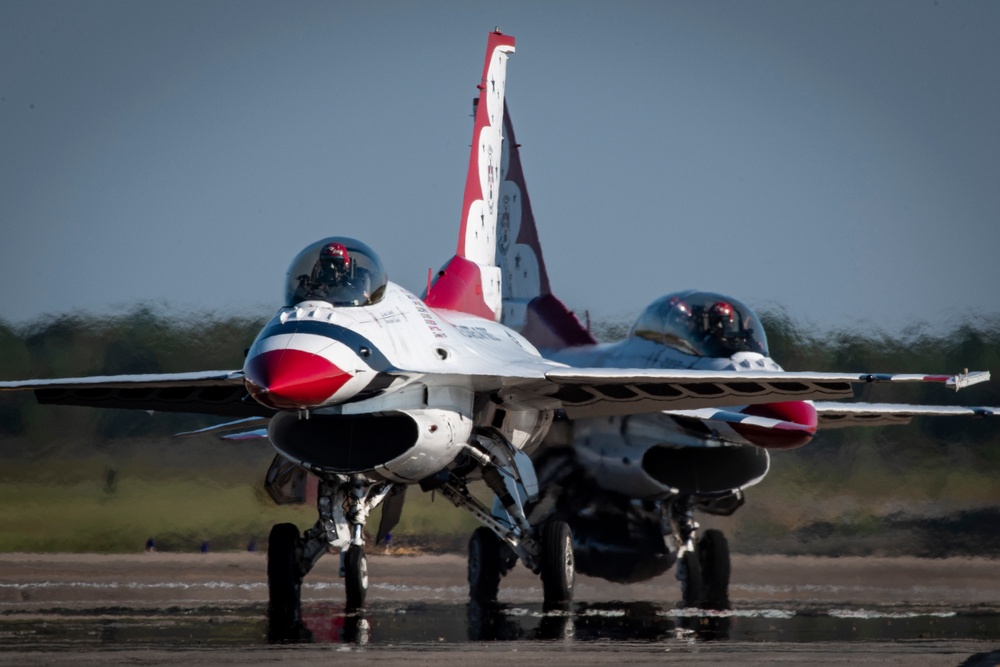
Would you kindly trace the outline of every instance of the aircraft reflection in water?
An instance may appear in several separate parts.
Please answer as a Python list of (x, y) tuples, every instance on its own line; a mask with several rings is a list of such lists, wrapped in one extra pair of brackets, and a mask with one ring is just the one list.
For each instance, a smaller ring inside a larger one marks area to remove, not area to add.
[(995, 643), (1000, 637), (1000, 626), (996, 612), (971, 610), (877, 608), (855, 609), (825, 605), (729, 610), (703, 610), (644, 602), (575, 603), (570, 610), (549, 612), (536, 605), (503, 604), (470, 602), (465, 605), (435, 603), (393, 608), (377, 602), (374, 609), (358, 612), (345, 612), (343, 608), (318, 605), (308, 611), (298, 632), (270, 635), (270, 643), (329, 643), (396, 647), (488, 642), (550, 641), (587, 643), (605, 641), (640, 644), (689, 645), (693, 642), (733, 641), (750, 643), (817, 642), (915, 641), (969, 639)]
[[(243, 369), (1, 382), (0, 391), (32, 390), (40, 403), (210, 414), (241, 419), (215, 429), (239, 437), (260, 432), (277, 452), (266, 478), (266, 488), (277, 503), (304, 503), (310, 473), (316, 480), (317, 521), (304, 532), (290, 522), (273, 526), (268, 543), (269, 613), (273, 626), (300, 627), (302, 580), (326, 552), (340, 552), (348, 609), (365, 608), (369, 582), (364, 533), (371, 511), (383, 506), (376, 542), (381, 541), (398, 520), (407, 487), (434, 490), (484, 524), (471, 537), (468, 573), (471, 599), (482, 602), (496, 601), (501, 576), (519, 561), (540, 577), (546, 608), (566, 608), (573, 596), (575, 558), (598, 575), (614, 577), (625, 568), (646, 576), (680, 561), (682, 574), (694, 572), (701, 558), (709, 591), (719, 600), (728, 580), (728, 555), (720, 533), (706, 532), (695, 550), (694, 508), (727, 512), (741, 502), (740, 489), (766, 471), (766, 448), (802, 444), (815, 430), (815, 410), (807, 400), (851, 397), (853, 386), (877, 382), (938, 382), (957, 388), (986, 379), (985, 373), (944, 376), (783, 372), (767, 358), (762, 330), (733, 301), (726, 313), (715, 304), (707, 311), (691, 294), (684, 297), (693, 317), (741, 338), (746, 349), (716, 365), (688, 353), (691, 363), (675, 363), (666, 331), (644, 330), (617, 347), (594, 348), (589, 334), (549, 293), (513, 139), (504, 103), (507, 58), (515, 50), (513, 37), (490, 33), (479, 90), (457, 250), (421, 298), (392, 282), (374, 249), (351, 237), (330, 235), (307, 246), (288, 267), (283, 304), (249, 347)], [(580, 421), (554, 467), (552, 448), (538, 459), (546, 487), (540, 495), (532, 459), (557, 416)], [(687, 575), (684, 599), (700, 604), (703, 577)], [(467, 483), (482, 479), (493, 494), (492, 507), (470, 494)], [(538, 348), (574, 347), (563, 360), (543, 357)], [(656, 561), (652, 570), (635, 561), (648, 546)], [(670, 426), (670, 439), (654, 434), (664, 423)], [(573, 540), (571, 524), (583, 537)]]
[(549, 611), (524, 606), (470, 601), (467, 605), (422, 605), (418, 608), (351, 612), (323, 606), (314, 607), (303, 616), (303, 624), (296, 628), (278, 626), (270, 629), (268, 640), (274, 643), (318, 643), (373, 644), (434, 642), (564, 640), (588, 641), (609, 640), (648, 642), (681, 638), (705, 640), (727, 639), (732, 619), (726, 616), (685, 613), (674, 615), (674, 611), (650, 602), (577, 604), (572, 609)]

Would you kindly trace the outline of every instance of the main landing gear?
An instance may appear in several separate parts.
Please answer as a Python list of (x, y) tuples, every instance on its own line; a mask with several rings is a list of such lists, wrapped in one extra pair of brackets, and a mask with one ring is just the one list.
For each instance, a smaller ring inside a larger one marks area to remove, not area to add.
[(671, 518), (674, 525), (673, 534), (679, 545), (677, 554), (676, 577), (681, 584), (682, 598), (686, 606), (710, 609), (726, 609), (729, 605), (728, 592), (731, 570), (729, 551), (727, 540), (721, 531), (714, 529), (707, 530), (695, 541), (698, 526), (693, 517), (693, 504), (690, 497), (680, 497), (671, 504)]
[[(569, 526), (564, 521), (552, 521), (544, 525), (538, 545), (539, 573), (543, 584), (544, 604), (547, 608), (563, 607), (572, 601), (575, 576), (572, 542)], [(475, 530), (469, 542), (468, 551), (468, 578), (471, 603), (490, 604), (497, 602), (500, 581), (515, 565), (518, 558), (514, 551), (489, 528), (481, 527)]]
[(520, 560), (542, 579), (545, 607), (563, 607), (572, 602), (575, 574), (571, 532), (568, 524), (561, 520), (551, 520), (533, 528), (525, 515), (523, 503), (538, 492), (532, 463), (528, 457), (514, 447), (495, 429), (479, 429), (474, 436), (477, 447), (470, 451), (482, 470), (483, 478), (497, 498), (491, 511), (469, 492), (463, 480), (454, 475), (440, 487), (440, 492), (454, 504), (466, 508), (485, 525), (474, 531), (469, 543), (468, 577), (471, 602), (478, 604), (495, 603), (498, 596), (500, 579)]
[[(496, 601), (500, 579), (520, 559), (542, 579), (546, 605), (564, 605), (571, 601), (575, 575), (570, 527), (563, 521), (550, 521), (538, 527), (531, 526), (524, 512), (523, 502), (538, 491), (531, 461), (494, 428), (477, 429), (459, 462), (420, 484), (426, 490), (436, 489), (457, 506), (467, 509), (485, 525), (473, 534), (470, 544), (469, 578), (471, 598), (475, 601)], [(317, 496), (319, 519), (301, 536), (293, 524), (277, 524), (272, 530), (268, 548), (269, 619), (272, 629), (301, 626), (301, 587), (303, 578), (330, 548), (340, 549), (348, 612), (363, 609), (369, 585), (367, 561), (364, 551), (364, 526), (372, 510), (385, 500), (378, 540), (389, 530), (398, 518), (404, 485), (387, 481), (375, 482), (362, 475), (326, 474), (320, 481)], [(491, 511), (467, 490), (465, 475), (479, 471), (498, 501)]]

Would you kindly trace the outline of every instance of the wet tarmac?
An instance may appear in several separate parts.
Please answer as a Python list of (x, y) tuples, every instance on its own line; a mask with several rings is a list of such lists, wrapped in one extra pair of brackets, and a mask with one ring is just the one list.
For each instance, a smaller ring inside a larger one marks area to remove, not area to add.
[(522, 664), (605, 664), (609, 662), (715, 664), (721, 660), (739, 664), (889, 664), (1000, 665), (1000, 562), (987, 560), (833, 559), (735, 556), (729, 608), (717, 610), (685, 609), (680, 603), (677, 582), (669, 575), (648, 583), (626, 586), (580, 577), (573, 606), (559, 610), (542, 609), (540, 582), (521, 566), (505, 578), (497, 606), (469, 605), (462, 556), (371, 556), (371, 586), (365, 611), (346, 614), (336, 557), (325, 558), (305, 581), (302, 628), (271, 628), (266, 621), (265, 558), (260, 554), (148, 554), (124, 556), (0, 554), (0, 664), (304, 664), (326, 659), (340, 664), (405, 663), (412, 665), (480, 664), (496, 653), (512, 655)]

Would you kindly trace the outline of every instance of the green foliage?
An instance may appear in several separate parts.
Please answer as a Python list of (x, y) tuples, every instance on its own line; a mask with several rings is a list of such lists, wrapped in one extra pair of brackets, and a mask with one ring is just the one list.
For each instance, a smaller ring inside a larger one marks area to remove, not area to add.
[(626, 321), (602, 319), (590, 323), (591, 332), (595, 339), (602, 343), (607, 343), (616, 342), (627, 337), (632, 325), (632, 321)]
[[(75, 313), (29, 323), (16, 328), (0, 321), (0, 379), (15, 379), (187, 371), (241, 368), (245, 351), (266, 320), (246, 317), (218, 317), (200, 313), (184, 316), (157, 313), (144, 305), (120, 316), (105, 317)], [(0, 398), (0, 436), (23, 436), (35, 445), (51, 452), (53, 443), (72, 439), (89, 446), (117, 439), (166, 434), (212, 424), (210, 417), (179, 415), (158, 415), (154, 419), (144, 412), (36, 405), (30, 396), (3, 394)], [(0, 441), (0, 453), (11, 454), (11, 447)], [(23, 454), (30, 455), (37, 449), (29, 447)]]
[[(305, 506), (274, 506), (260, 484), (272, 453), (264, 442), (260, 447), (236, 448), (202, 436), (171, 452), (160, 441), (130, 441), (113, 454), (93, 454), (84, 458), (51, 458), (9, 464), (0, 473), (0, 551), (125, 553), (141, 551), (150, 537), (160, 551), (196, 551), (206, 542), (211, 550), (240, 550), (255, 542), (263, 545), (273, 523), (291, 522), (304, 529), (316, 522), (316, 508)], [(443, 500), (410, 488), (399, 525), (393, 531), (393, 549), (460, 549), (477, 524), (472, 516)], [(377, 528), (381, 513), (375, 512), (368, 523), (372, 533)]]

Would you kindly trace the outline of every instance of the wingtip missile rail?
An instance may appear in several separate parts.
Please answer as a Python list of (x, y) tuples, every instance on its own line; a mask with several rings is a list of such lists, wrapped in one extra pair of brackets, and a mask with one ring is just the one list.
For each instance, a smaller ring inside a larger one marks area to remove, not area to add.
[(957, 391), (966, 387), (991, 380), (990, 371), (975, 371), (971, 372), (966, 368), (962, 373), (953, 376), (943, 375), (897, 374), (868, 374), (861, 377), (869, 383), (888, 382), (930, 382), (943, 383), (948, 387), (953, 388)]

